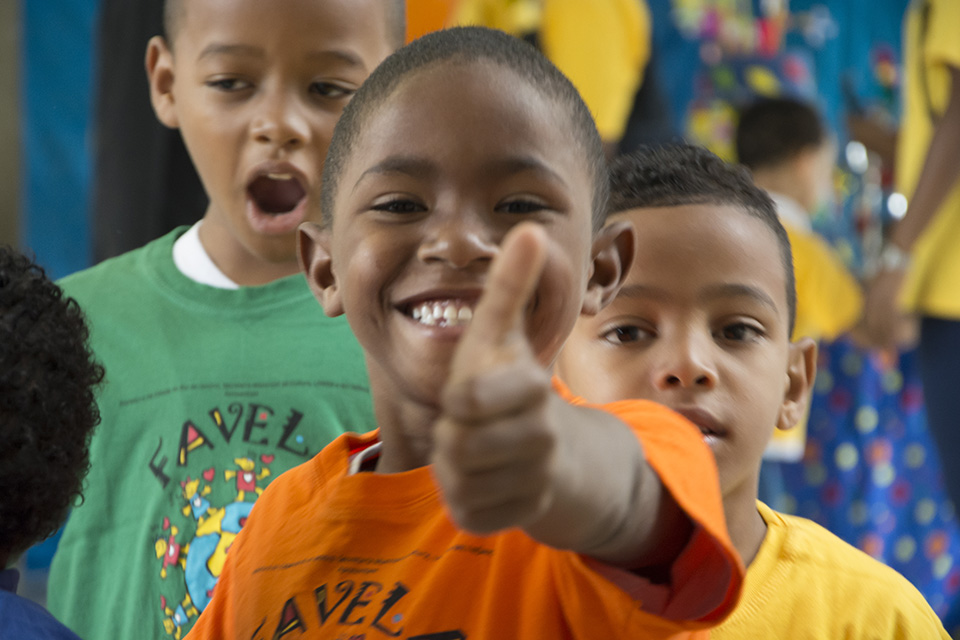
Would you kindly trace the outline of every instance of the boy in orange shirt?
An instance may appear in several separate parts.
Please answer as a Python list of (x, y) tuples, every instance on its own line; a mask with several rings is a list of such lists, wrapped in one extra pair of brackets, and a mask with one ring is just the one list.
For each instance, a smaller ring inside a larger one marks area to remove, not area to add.
[(430, 33), (384, 61), (346, 108), (330, 145), (323, 181), (324, 225), (302, 225), (299, 251), (310, 285), (328, 314), (344, 314), (365, 350), (379, 431), (338, 438), (313, 460), (279, 477), (264, 493), (231, 550), (220, 582), (190, 638), (278, 637), (295, 631), (308, 637), (489, 638), (686, 638), (723, 618), (736, 600), (742, 568), (727, 540), (710, 456), (693, 425), (656, 404), (633, 401), (598, 410), (570, 397), (547, 373), (580, 312), (595, 313), (615, 294), (632, 254), (633, 233), (626, 223), (601, 227), (606, 208), (606, 171), (602, 146), (589, 112), (570, 82), (528, 44), (482, 27)]
[(577, 393), (597, 403), (639, 398), (663, 403), (695, 422), (716, 456), (725, 511), (732, 540), (748, 568), (741, 601), (728, 619), (710, 632), (713, 639), (780, 638), (921, 639), (948, 637), (930, 606), (906, 579), (809, 520), (778, 513), (757, 500), (758, 476), (762, 456), (774, 428), (787, 429), (795, 425), (804, 410), (815, 371), (816, 344), (808, 337), (791, 342), (797, 307), (790, 246), (771, 199), (753, 184), (748, 174), (700, 148), (684, 145), (622, 157), (612, 165), (611, 223), (633, 222), (638, 236), (636, 259), (616, 299), (597, 315), (581, 317), (557, 361), (557, 374)]

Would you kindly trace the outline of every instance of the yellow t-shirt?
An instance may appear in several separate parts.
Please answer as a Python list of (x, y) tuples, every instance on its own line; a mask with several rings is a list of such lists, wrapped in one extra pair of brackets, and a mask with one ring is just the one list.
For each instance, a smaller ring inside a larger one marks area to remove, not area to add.
[(475, 24), (499, 29), (515, 35), (522, 35), (537, 32), (543, 52), (575, 85), (593, 114), (598, 129), (604, 141), (618, 141), (623, 135), (634, 98), (650, 55), (651, 23), (648, 6), (640, 0), (491, 0), (461, 0), (456, 15), (456, 24)]
[(812, 521), (779, 513), (758, 501), (757, 507), (768, 527), (766, 536), (756, 557), (748, 569), (740, 602), (729, 618), (711, 631), (711, 640), (753, 640), (757, 638), (790, 638), (794, 640), (816, 640), (839, 638), (846, 640), (949, 640), (948, 636), (937, 616), (916, 588), (897, 572), (838, 538)]
[[(797, 296), (797, 315), (793, 338), (808, 337), (818, 340), (832, 340), (852, 327), (860, 317), (863, 301), (862, 291), (857, 281), (828, 244), (814, 232), (799, 229), (784, 222), (793, 254)], [(799, 461), (804, 453), (806, 437), (807, 417), (806, 412), (799, 424), (787, 431), (776, 429), (765, 453), (766, 460)]]
[[(960, 3), (956, 0), (920, 0), (912, 3), (908, 12), (905, 28), (905, 51), (904, 113), (900, 135), (897, 168), (898, 188), (910, 198), (915, 189), (935, 126), (934, 119), (945, 111), (950, 88), (948, 66), (960, 67)], [(960, 320), (960, 184), (956, 184), (916, 244), (913, 253), (913, 265), (907, 277), (903, 299), (906, 308), (928, 315)]]

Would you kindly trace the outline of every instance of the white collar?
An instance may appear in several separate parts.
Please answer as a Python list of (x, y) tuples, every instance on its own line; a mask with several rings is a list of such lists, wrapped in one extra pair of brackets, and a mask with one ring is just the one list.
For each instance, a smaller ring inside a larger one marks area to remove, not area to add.
[(188, 278), (198, 283), (221, 289), (239, 289), (239, 285), (226, 276), (214, 263), (205, 249), (199, 237), (199, 228), (202, 223), (202, 220), (195, 224), (176, 240), (173, 247), (173, 259), (176, 266), (181, 273)]
[(772, 191), (768, 191), (768, 194), (774, 202), (779, 216), (782, 222), (795, 229), (809, 232), (812, 231), (812, 227), (809, 214), (806, 211), (796, 200), (785, 195)]

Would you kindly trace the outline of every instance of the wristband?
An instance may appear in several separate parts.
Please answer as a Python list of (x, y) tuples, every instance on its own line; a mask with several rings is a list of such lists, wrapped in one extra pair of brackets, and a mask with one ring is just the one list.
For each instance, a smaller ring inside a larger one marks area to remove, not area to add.
[(878, 270), (890, 272), (895, 271), (903, 271), (907, 269), (911, 262), (910, 254), (894, 244), (886, 243), (878, 256)]

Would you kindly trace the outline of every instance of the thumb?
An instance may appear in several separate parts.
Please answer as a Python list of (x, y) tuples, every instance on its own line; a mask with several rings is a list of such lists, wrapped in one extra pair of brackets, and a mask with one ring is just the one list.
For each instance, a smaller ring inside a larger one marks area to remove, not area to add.
[(502, 345), (517, 331), (524, 335), (526, 309), (531, 302), (546, 261), (546, 242), (541, 227), (533, 223), (523, 223), (513, 228), (504, 239), (499, 252), (491, 264), (484, 290), (458, 349), (458, 354), (467, 353), (472, 355), (466, 357), (475, 358)]

